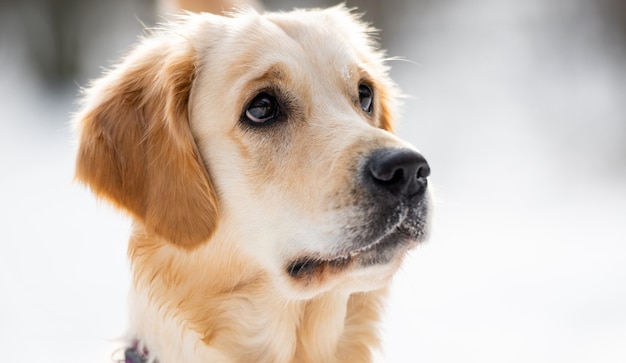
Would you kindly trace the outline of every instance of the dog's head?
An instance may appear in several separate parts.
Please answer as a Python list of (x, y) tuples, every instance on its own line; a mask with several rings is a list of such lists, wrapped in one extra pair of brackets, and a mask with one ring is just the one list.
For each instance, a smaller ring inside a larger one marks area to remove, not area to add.
[(427, 184), (430, 169), (424, 158), (411, 146), (392, 134), (394, 87), (387, 74), (382, 53), (376, 49), (365, 26), (342, 6), (334, 9), (260, 15), (250, 11), (224, 18), (207, 14), (188, 15), (176, 23), (149, 35), (123, 62), (89, 89), (84, 110), (79, 116), (80, 146), (77, 162), (77, 178), (128, 212), (150, 233), (190, 253), (218, 238), (227, 239), (254, 264), (287, 282), (289, 292), (306, 297), (345, 282), (353, 292), (379, 288), (397, 268), (406, 251), (426, 237), (429, 202)]

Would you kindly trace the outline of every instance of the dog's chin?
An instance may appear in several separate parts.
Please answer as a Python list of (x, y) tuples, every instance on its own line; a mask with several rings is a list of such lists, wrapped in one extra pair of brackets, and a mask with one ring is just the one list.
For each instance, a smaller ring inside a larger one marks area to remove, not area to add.
[(326, 255), (315, 255), (299, 257), (291, 261), (287, 266), (286, 271), (290, 279), (305, 286), (322, 284), (327, 280), (337, 276), (365, 270), (376, 267), (383, 267), (387, 265), (397, 266), (406, 252), (425, 239), (426, 233), (424, 224), (420, 222), (418, 229), (415, 222), (411, 223), (405, 221), (371, 242), (365, 245), (355, 243), (352, 245), (359, 246), (341, 253)]
[(300, 296), (310, 297), (330, 289), (337, 284), (348, 283), (348, 289), (353, 292), (370, 290), (380, 288), (388, 283), (409, 250), (428, 238), (430, 226), (429, 199), (421, 197), (413, 203), (399, 204), (393, 209), (384, 213), (377, 211), (369, 216), (365, 216), (362, 220), (375, 221), (386, 221), (386, 224), (369, 223), (358, 229), (345, 230), (344, 237), (337, 243), (338, 249), (327, 253), (307, 253), (296, 256), (283, 265), (284, 273), (294, 291)]

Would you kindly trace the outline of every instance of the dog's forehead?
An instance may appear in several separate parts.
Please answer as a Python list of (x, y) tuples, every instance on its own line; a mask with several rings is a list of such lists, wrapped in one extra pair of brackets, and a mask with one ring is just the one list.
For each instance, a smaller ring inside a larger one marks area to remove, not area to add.
[(254, 13), (241, 14), (232, 19), (234, 28), (229, 30), (229, 40), (223, 39), (223, 46), (227, 47), (228, 51), (240, 64), (230, 68), (241, 75), (243, 70), (252, 70), (263, 73), (278, 63), (294, 67), (307, 67), (321, 75), (325, 73), (335, 73), (347, 82), (357, 73), (358, 69), (367, 69), (371, 67), (373, 52), (366, 27), (346, 10), (337, 8), (311, 11), (296, 11), (288, 13), (270, 13), (261, 15)]
[(360, 30), (360, 25), (346, 13), (343, 19), (351, 25), (342, 29), (338, 28), (337, 19), (331, 18), (322, 12), (310, 12), (305, 16), (284, 16), (287, 14), (271, 14), (266, 17), (268, 30), (272, 29), (278, 36), (284, 38), (291, 46), (302, 49), (302, 54), (309, 59), (322, 59), (327, 63), (343, 63), (354, 62), (358, 60), (356, 49), (363, 46), (360, 38), (364, 35)]

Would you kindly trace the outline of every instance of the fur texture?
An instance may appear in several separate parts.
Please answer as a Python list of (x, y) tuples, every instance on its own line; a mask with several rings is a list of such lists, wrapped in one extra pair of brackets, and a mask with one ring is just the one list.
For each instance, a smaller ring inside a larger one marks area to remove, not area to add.
[[(385, 188), (365, 179), (375, 150), (398, 150), (418, 156), (414, 148), (391, 133), (395, 94), (380, 52), (370, 38), (368, 28), (342, 6), (328, 9), (262, 14), (246, 11), (224, 17), (207, 14), (188, 14), (146, 36), (126, 58), (87, 90), (82, 112), (76, 117), (80, 140), (76, 170), (77, 178), (95, 192), (129, 213), (135, 221), (128, 249), (133, 271), (131, 335), (160, 362), (368, 362), (379, 341), (376, 328), (389, 281), (409, 249), (427, 236), (429, 195), (406, 196), (391, 204)], [(265, 125), (253, 122), (251, 113), (276, 111)], [(364, 84), (373, 91), (371, 109), (366, 109), (368, 98)]]

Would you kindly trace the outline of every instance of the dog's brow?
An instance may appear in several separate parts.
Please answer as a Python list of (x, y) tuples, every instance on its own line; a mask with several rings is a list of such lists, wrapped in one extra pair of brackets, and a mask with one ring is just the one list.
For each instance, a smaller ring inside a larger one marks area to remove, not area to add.
[(356, 71), (361, 81), (365, 81), (371, 83), (373, 83), (373, 79), (374, 79), (368, 71), (362, 67), (358, 67), (358, 68)]
[(259, 77), (253, 80), (253, 82), (265, 82), (269, 83), (278, 82), (284, 82), (287, 78), (287, 74), (285, 70), (286, 66), (282, 63), (276, 63), (271, 66)]

